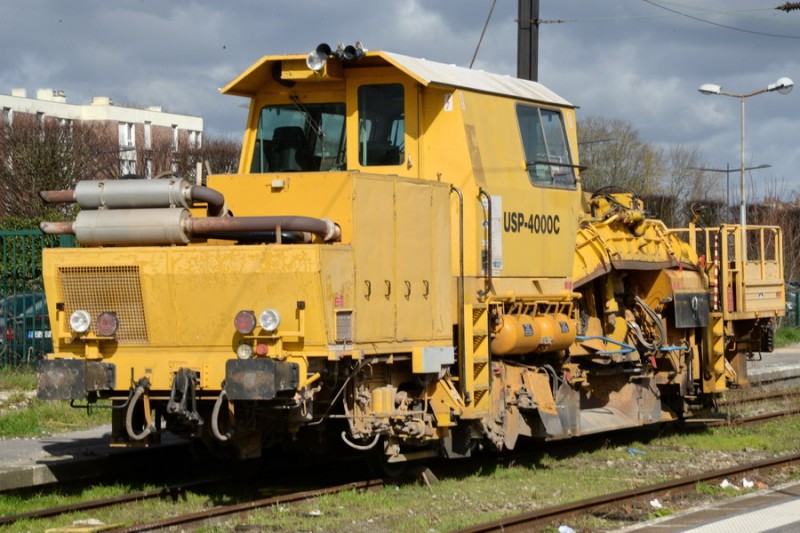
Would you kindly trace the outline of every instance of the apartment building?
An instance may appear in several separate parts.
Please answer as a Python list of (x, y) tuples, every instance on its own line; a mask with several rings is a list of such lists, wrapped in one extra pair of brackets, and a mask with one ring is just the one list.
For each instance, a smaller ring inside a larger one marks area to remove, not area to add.
[(35, 115), (42, 121), (55, 119), (67, 123), (80, 121), (90, 123), (107, 131), (109, 135), (117, 134), (119, 141), (120, 174), (138, 174), (148, 177), (153, 177), (155, 157), (164, 156), (155, 152), (154, 148), (168, 146), (174, 154), (184, 148), (199, 148), (202, 142), (203, 122), (202, 117), (165, 112), (158, 106), (151, 106), (143, 109), (114, 105), (110, 97), (95, 96), (89, 104), (69, 104), (63, 90), (38, 89), (33, 97), (29, 97), (26, 89), (13, 89), (10, 95), (0, 94), (0, 121), (13, 126), (14, 116), (21, 113)]

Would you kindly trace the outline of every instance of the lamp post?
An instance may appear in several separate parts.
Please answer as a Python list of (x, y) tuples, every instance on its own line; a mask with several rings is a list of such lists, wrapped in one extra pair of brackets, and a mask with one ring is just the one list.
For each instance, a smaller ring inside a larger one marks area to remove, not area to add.
[[(729, 163), (725, 169), (717, 168), (695, 167), (688, 167), (689, 169), (694, 170), (721, 173), (726, 173), (726, 206), (725, 221), (727, 222), (729, 218), (730, 197), (729, 182), (730, 173), (742, 171), (739, 169), (731, 169)], [(747, 167), (742, 170), (746, 171), (760, 169), (771, 168), (771, 164), (762, 164), (754, 167)]]
[(793, 81), (789, 78), (784, 77), (779, 79), (774, 83), (769, 85), (765, 88), (749, 93), (743, 94), (739, 94), (722, 91), (721, 86), (713, 84), (704, 84), (699, 87), (699, 92), (706, 95), (720, 95), (739, 98), (741, 103), (741, 164), (740, 168), (741, 178), (740, 224), (742, 228), (743, 236), (746, 223), (746, 201), (745, 162), (745, 99), (749, 97), (768, 92), (776, 91), (781, 94), (788, 94), (793, 89)]

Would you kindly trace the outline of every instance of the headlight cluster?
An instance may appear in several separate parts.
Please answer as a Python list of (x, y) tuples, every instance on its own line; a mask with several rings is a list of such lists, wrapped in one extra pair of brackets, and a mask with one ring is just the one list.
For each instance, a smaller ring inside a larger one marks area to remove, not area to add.
[[(244, 310), (240, 310), (236, 315), (234, 319), (234, 324), (236, 331), (243, 335), (250, 335), (254, 331), (256, 324), (256, 319), (254, 311)], [(274, 333), (280, 324), (281, 319), (278, 311), (274, 309), (268, 308), (261, 312), (259, 316), (258, 322), (266, 333)]]
[(73, 332), (81, 334), (87, 332), (94, 323), (96, 333), (100, 336), (105, 337), (113, 337), (119, 329), (119, 322), (116, 313), (110, 312), (103, 312), (98, 315), (97, 319), (93, 321), (91, 314), (85, 310), (76, 310), (71, 315), (69, 319), (70, 328)]
[[(250, 310), (240, 310), (236, 315), (234, 319), (234, 326), (236, 331), (242, 335), (251, 335), (255, 329), (256, 325), (256, 316), (254, 312)], [(281, 319), (279, 312), (271, 308), (267, 308), (262, 311), (258, 318), (258, 323), (267, 334), (271, 334), (278, 330)], [(236, 350), (236, 354), (239, 359), (250, 359), (254, 354), (254, 349), (251, 340), (245, 340), (239, 344)], [(259, 343), (255, 348), (255, 352), (260, 356), (266, 355), (268, 351), (267, 344)]]

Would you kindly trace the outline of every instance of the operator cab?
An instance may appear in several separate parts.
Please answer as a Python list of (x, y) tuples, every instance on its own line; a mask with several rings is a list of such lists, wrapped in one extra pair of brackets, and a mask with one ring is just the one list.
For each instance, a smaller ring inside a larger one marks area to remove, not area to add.
[(267, 56), (226, 87), (222, 92), (251, 98), (251, 110), (240, 171), (245, 174), (356, 171), (423, 179), (454, 179), (458, 176), (473, 176), (485, 186), (577, 189), (577, 145), (573, 106), (538, 83), (385, 52), (365, 52), (353, 55), (322, 45), (307, 59), (297, 56)]

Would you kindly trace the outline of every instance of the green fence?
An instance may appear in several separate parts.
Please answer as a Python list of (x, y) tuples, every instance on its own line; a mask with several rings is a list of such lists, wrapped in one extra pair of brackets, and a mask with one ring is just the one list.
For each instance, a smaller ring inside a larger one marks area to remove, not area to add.
[(36, 364), (43, 354), (52, 349), (52, 338), (43, 290), (42, 273), (42, 250), (46, 248), (75, 246), (73, 236), (55, 236), (45, 235), (37, 230), (7, 231), (0, 230), (0, 366), (14, 366)]

